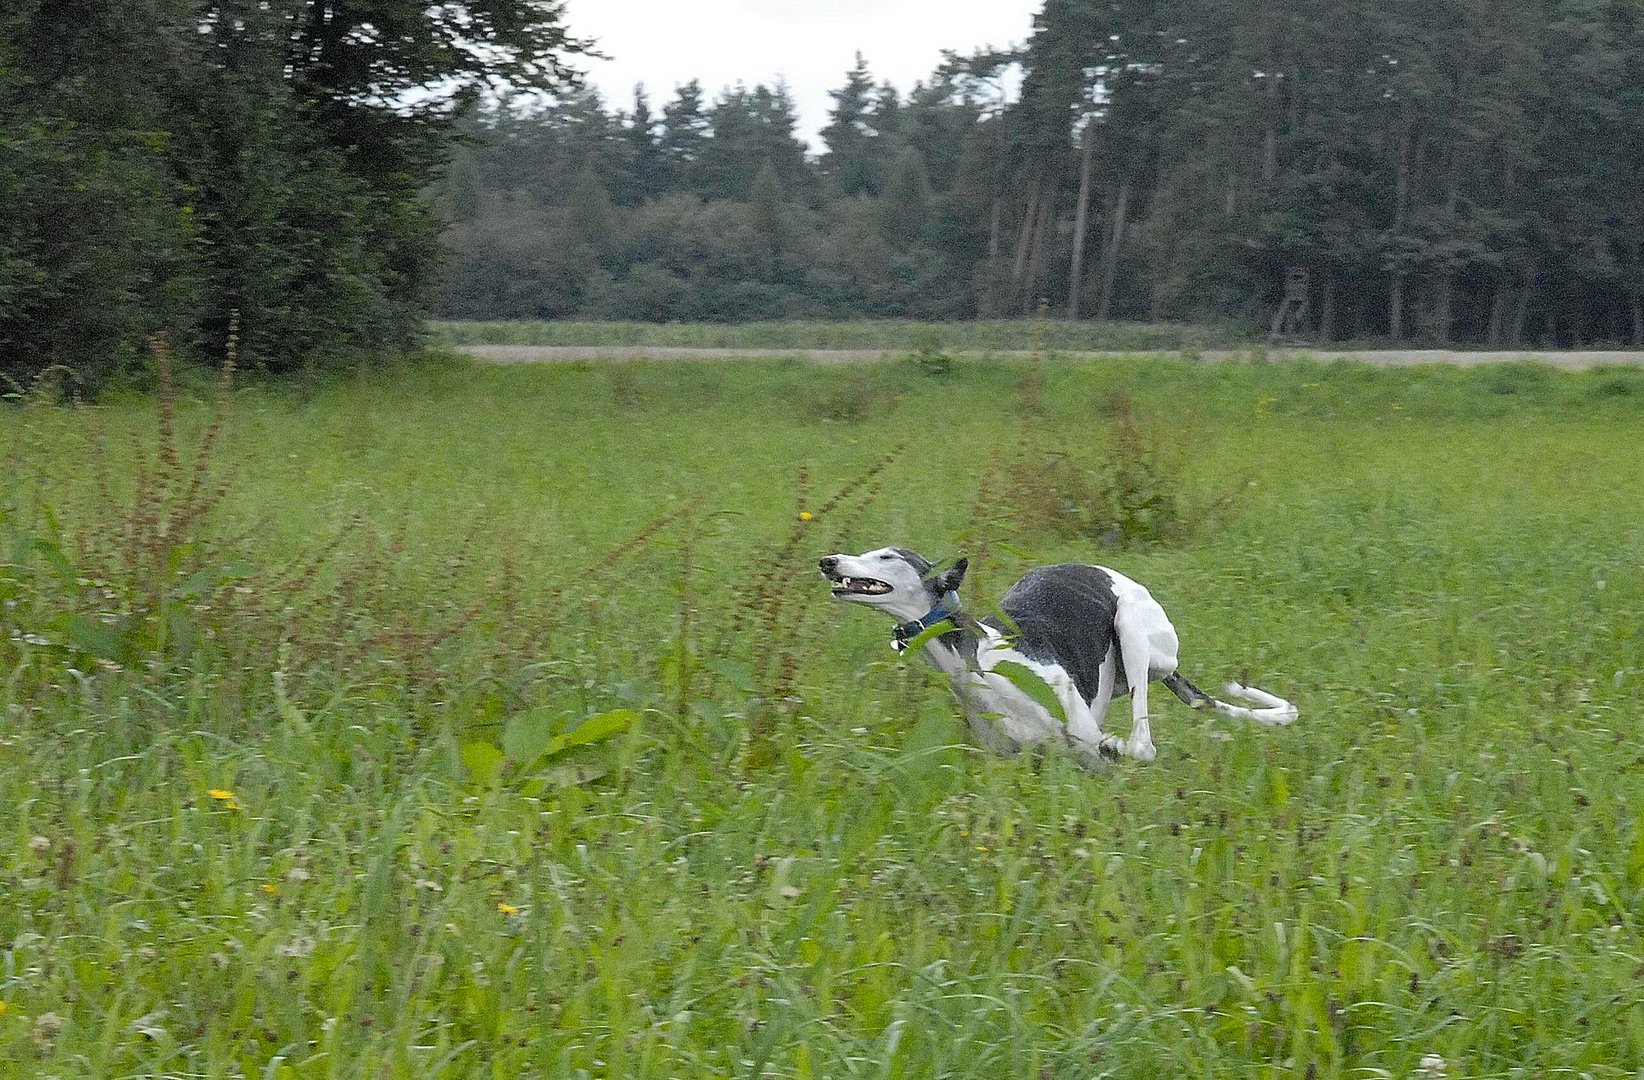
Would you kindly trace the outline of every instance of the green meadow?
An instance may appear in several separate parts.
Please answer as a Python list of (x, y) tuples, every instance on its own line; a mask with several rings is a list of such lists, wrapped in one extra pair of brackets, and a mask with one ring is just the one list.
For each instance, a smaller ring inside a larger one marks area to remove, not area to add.
[[(1644, 370), (1454, 369), (1131, 360), (1079, 363), (1044, 361), (806, 366), (784, 361), (486, 367), (447, 356), (295, 390), (252, 383), (222, 396), (207, 382), (75, 408), (32, 400), (0, 409), (0, 1077), (1640, 1077), (1644, 1052)], [(973, 561), (965, 600), (980, 611), (1032, 563), (1099, 561), (1151, 586), (1181, 632), (1183, 672), (1207, 689), (1239, 676), (1298, 703), (1299, 722), (1273, 730), (1204, 717), (1155, 692), (1156, 762), (1085, 771), (1062, 753), (995, 758), (972, 748), (944, 683), (889, 649), (889, 621), (830, 601), (815, 558), (889, 543)]]

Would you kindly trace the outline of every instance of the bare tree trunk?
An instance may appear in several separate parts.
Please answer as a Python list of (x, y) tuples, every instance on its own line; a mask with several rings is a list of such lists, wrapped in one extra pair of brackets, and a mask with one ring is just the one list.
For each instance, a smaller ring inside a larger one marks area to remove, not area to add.
[(1000, 253), (1001, 241), (1001, 229), (1002, 197), (996, 194), (991, 203), (988, 255), (990, 263), (996, 263)]
[(1024, 314), (1033, 315), (1038, 309), (1039, 297), (1035, 295), (1037, 286), (1044, 276), (1048, 259), (1049, 237), (1053, 231), (1056, 205), (1054, 183), (1047, 176), (1040, 204), (1039, 220), (1034, 235), (1024, 293)]
[[(1397, 232), (1402, 228), (1408, 207), (1411, 167), (1412, 121), (1407, 103), (1401, 125), (1396, 178), (1393, 230)], [(1404, 275), (1402, 270), (1392, 271), (1389, 298), (1389, 332), (1392, 339), (1396, 341), (1403, 338)]]
[(1271, 10), (1263, 24), (1263, 51), (1265, 111), (1265, 124), (1263, 136), (1261, 166), (1261, 179), (1264, 184), (1271, 184), (1277, 177), (1277, 145), (1279, 104), (1277, 63), (1275, 53)]
[(1327, 344), (1334, 340), (1337, 305), (1337, 279), (1334, 270), (1326, 270), (1322, 290), (1322, 299), (1318, 335), (1321, 342)]
[(1088, 220), (1094, 138), (1094, 123), (1087, 119), (1082, 138), (1080, 177), (1072, 242), (1068, 304), (1068, 319), (1078, 320), (1082, 289), (1084, 249)]
[[(1442, 264), (1439, 268), (1440, 278), (1434, 313), (1436, 335), (1440, 344), (1448, 345), (1451, 339), (1453, 324), (1453, 297), (1456, 269)], [(1452, 155), (1449, 172), (1446, 200), (1446, 209), (1452, 221), (1456, 212), (1459, 198), (1459, 182), (1456, 161)]]
[(1526, 283), (1520, 287), (1514, 311), (1511, 329), (1508, 344), (1510, 348), (1517, 348), (1521, 344), (1532, 293), (1533, 285)]
[(1452, 303), (1454, 278), (1450, 270), (1446, 269), (1441, 272), (1434, 312), (1434, 320), (1436, 335), (1440, 344), (1449, 345), (1453, 319)]
[(1131, 184), (1127, 177), (1121, 182), (1117, 195), (1110, 228), (1106, 237), (1101, 261), (1100, 290), (1097, 319), (1108, 319), (1111, 309), (1120, 247), (1124, 236)]
[(1493, 348), (1501, 344), (1510, 303), (1510, 286), (1503, 281), (1495, 286), (1487, 332), (1487, 344)]
[(1644, 348), (1644, 294), (1634, 292), (1629, 303), (1632, 322), (1632, 344), (1636, 347)]
[(1018, 235), (1011, 278), (1013, 292), (1019, 292), (1022, 288), (1027, 269), (1027, 263), (1032, 237), (1037, 222), (1041, 183), (1035, 182), (1030, 191), (1026, 208)]

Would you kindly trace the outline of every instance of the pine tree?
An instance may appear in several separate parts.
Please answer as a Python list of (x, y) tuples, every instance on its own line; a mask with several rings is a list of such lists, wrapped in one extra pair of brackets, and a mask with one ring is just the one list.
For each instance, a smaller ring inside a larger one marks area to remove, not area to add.
[(930, 195), (930, 187), (923, 159), (916, 149), (906, 146), (898, 156), (890, 172), (880, 204), (880, 227), (885, 239), (900, 250), (910, 248), (922, 239), (927, 224)]

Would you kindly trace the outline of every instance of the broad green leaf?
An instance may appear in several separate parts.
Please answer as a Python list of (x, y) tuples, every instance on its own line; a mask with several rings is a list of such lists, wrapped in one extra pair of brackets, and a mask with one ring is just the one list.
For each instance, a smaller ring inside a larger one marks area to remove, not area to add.
[(559, 751), (602, 741), (627, 729), (640, 719), (640, 713), (630, 709), (617, 709), (593, 716), (571, 731), (555, 738), (554, 742), (563, 744), (556, 749)]
[(1003, 660), (995, 664), (990, 671), (1005, 678), (1034, 701), (1047, 709), (1051, 716), (1066, 725), (1067, 718), (1061, 703), (1055, 692), (1047, 682), (1030, 668), (1014, 661)]
[(955, 623), (951, 620), (943, 620), (925, 630), (909, 641), (903, 655), (908, 656), (914, 654), (928, 642), (955, 629)]
[(535, 708), (511, 717), (504, 726), (501, 741), (501, 748), (509, 759), (517, 764), (534, 761), (545, 752), (554, 737), (553, 730), (555, 726), (549, 709)]
[(503, 751), (488, 742), (474, 741), (463, 745), (460, 752), (462, 764), (467, 771), (470, 781), (477, 786), (488, 786), (494, 782), (500, 772), (504, 757)]

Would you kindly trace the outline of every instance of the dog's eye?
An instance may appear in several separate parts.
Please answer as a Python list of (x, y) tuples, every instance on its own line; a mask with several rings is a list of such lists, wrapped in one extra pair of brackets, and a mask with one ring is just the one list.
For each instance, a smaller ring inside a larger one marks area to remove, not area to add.
[(878, 558), (882, 561), (886, 560), (890, 560), (896, 557), (890, 554), (881, 554)]

